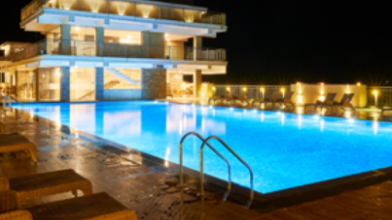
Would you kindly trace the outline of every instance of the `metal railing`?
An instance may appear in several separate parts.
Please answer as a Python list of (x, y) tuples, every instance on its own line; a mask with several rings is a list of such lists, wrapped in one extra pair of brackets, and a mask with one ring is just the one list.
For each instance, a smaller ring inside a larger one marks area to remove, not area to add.
[[(1, 57), (0, 60), (6, 60), (14, 62), (40, 55), (62, 55), (83, 56), (106, 57), (138, 58), (154, 58), (161, 59), (184, 60), (215, 61), (226, 61), (226, 49), (219, 49), (205, 48), (197, 49), (192, 47), (180, 46), (151, 46), (135, 45), (112, 43), (99, 43), (92, 41), (79, 41), (67, 40), (45, 39), (45, 40), (35, 43), (10, 54), (6, 57)], [(198, 59), (194, 59), (196, 55)]]
[[(245, 87), (247, 91), (246, 97), (249, 99), (259, 99), (263, 100), (265, 98), (269, 97), (276, 91), (280, 91), (284, 88), (284, 91), (290, 91), (291, 87), (290, 85), (252, 85), (248, 86), (244, 85), (216, 85), (215, 88), (214, 96), (223, 96), (227, 95), (228, 91), (229, 88), (231, 90), (229, 91), (234, 91), (233, 95), (235, 96), (239, 96)], [(283, 94), (282, 92), (282, 97), (279, 98), (283, 98)]]
[[(374, 106), (377, 104), (377, 107), (388, 106), (392, 106), (392, 87), (388, 86), (374, 86), (370, 87), (367, 87), (367, 106)], [(376, 96), (374, 92), (378, 92)]]
[(231, 174), (230, 165), (227, 159), (222, 156), (212, 145), (207, 142), (213, 139), (216, 139), (249, 170), (250, 174), (250, 197), (245, 206), (247, 208), (249, 208), (254, 198), (253, 181), (253, 172), (250, 166), (237, 154), (226, 144), (223, 140), (216, 136), (211, 136), (205, 139), (199, 134), (195, 132), (190, 132), (183, 136), (180, 142), (179, 148), (180, 160), (180, 187), (183, 187), (183, 176), (182, 172), (183, 162), (182, 154), (183, 144), (184, 141), (188, 136), (193, 135), (197, 136), (203, 142), (200, 148), (200, 181), (201, 197), (205, 197), (204, 184), (204, 153), (203, 155), (204, 146), (206, 145), (216, 154), (227, 163), (228, 167), (229, 176), (228, 181), (228, 189), (223, 198), (223, 200), (226, 200), (231, 190)]
[(21, 19), (22, 21), (27, 18), (42, 7), (68, 10), (85, 11), (96, 13), (112, 14), (124, 16), (131, 16), (144, 18), (161, 19), (180, 21), (191, 23), (198, 23), (222, 25), (226, 25), (226, 14), (217, 12), (211, 13), (207, 13), (203, 11), (192, 9), (189, 7), (182, 7), (178, 5), (168, 6), (163, 6), (149, 2), (150, 3), (141, 3), (140, 1), (124, 0), (34, 0), (21, 10)]
[[(205, 139), (199, 134), (195, 132), (190, 132), (183, 136), (183, 137), (180, 142), (179, 148), (180, 154), (180, 163), (179, 176), (180, 182), (179, 187), (183, 188), (183, 170), (182, 172), (183, 166), (183, 159), (182, 155), (183, 143), (186, 138), (191, 135), (193, 135), (199, 138), (204, 144)], [(221, 200), (225, 201), (229, 195), (231, 190), (231, 171), (230, 164), (227, 159), (216, 150), (213, 146), (208, 143), (205, 144), (216, 154), (223, 160), (225, 161), (228, 167), (228, 184), (227, 191), (223, 197), (223, 199)], [(203, 195), (201, 196), (204, 196), (204, 192)]]

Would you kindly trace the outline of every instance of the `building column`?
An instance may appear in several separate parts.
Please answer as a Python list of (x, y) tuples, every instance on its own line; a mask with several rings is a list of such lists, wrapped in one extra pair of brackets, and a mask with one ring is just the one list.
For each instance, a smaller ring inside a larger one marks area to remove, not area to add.
[(70, 100), (70, 67), (61, 67), (61, 77), (60, 81), (61, 89), (60, 96), (60, 101), (65, 102), (69, 102)]
[(39, 68), (36, 68), (33, 73), (34, 81), (33, 85), (36, 99), (36, 101), (39, 101), (40, 100), (39, 95)]
[(195, 61), (203, 59), (202, 58), (202, 37), (200, 36), (194, 36), (193, 39), (193, 48), (194, 52), (193, 56)]
[(67, 24), (64, 24), (60, 26), (61, 30), (61, 36), (60, 49), (59, 53), (62, 55), (72, 55), (75, 53), (72, 53), (71, 34), (71, 26)]
[(95, 99), (98, 100), (103, 100), (104, 98), (104, 68), (102, 67), (99, 67), (95, 68)]
[(197, 69), (194, 74), (193, 78), (194, 88), (194, 97), (197, 98), (201, 98), (201, 93), (202, 87), (201, 82), (202, 84), (202, 71), (199, 69)]
[(166, 99), (166, 86), (167, 82), (166, 73), (166, 69), (160, 68), (156, 68), (154, 69), (143, 69), (141, 70), (142, 78), (142, 98), (148, 100), (162, 99)]
[(96, 30), (96, 56), (100, 56), (104, 55), (102, 53), (104, 41), (104, 28), (100, 27), (97, 27)]

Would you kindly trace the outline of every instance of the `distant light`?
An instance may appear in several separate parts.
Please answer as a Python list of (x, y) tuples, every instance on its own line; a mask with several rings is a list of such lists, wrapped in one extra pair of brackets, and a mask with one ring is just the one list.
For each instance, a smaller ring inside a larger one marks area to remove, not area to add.
[(147, 18), (149, 17), (146, 15), (142, 17)]
[(170, 40), (171, 39), (167, 38), (166, 41), (170, 42)]
[(300, 85), (301, 83), (302, 82), (297, 82), (297, 85)]
[(265, 90), (265, 89), (261, 87), (260, 90), (260, 92), (264, 92)]
[(284, 92), (285, 90), (286, 89), (282, 88), (281, 91)]
[(320, 119), (320, 116), (316, 115), (313, 117), (313, 118), (317, 120)]
[(229, 91), (231, 90), (230, 87), (227, 87), (226, 90)]
[(376, 97), (378, 95), (378, 91), (376, 90), (374, 90), (373, 93)]
[(359, 82), (358, 81), (357, 86), (361, 86), (361, 83)]
[(319, 84), (323, 86), (324, 84), (324, 82), (322, 82)]
[(243, 91), (246, 92), (247, 91), (247, 87), (243, 87)]
[(75, 27), (75, 30), (78, 31), (81, 29), (79, 27)]
[(128, 39), (132, 38), (132, 36), (130, 35), (128, 35)]
[(169, 37), (169, 34), (166, 33), (165, 36), (166, 38)]
[(213, 87), (212, 90), (215, 91), (216, 89), (216, 87)]

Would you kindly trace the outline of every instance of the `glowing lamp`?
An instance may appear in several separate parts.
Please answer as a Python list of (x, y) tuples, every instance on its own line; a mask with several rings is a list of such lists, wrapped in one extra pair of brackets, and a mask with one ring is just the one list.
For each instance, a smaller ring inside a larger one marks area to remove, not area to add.
[(212, 90), (215, 91), (216, 89), (217, 88), (213, 87)]
[(266, 90), (264, 88), (260, 88), (260, 92), (264, 92)]
[(243, 87), (243, 91), (246, 92), (247, 90), (247, 88), (245, 87)]
[(378, 95), (378, 91), (376, 90), (374, 90), (373, 93), (376, 97)]
[(229, 91), (231, 90), (230, 87), (227, 87), (226, 90)]
[(361, 83), (359, 82), (358, 81), (357, 86), (361, 86)]

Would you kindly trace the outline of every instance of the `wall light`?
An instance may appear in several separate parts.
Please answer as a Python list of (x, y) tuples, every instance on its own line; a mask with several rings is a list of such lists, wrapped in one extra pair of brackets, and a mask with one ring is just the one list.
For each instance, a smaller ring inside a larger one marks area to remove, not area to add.
[(361, 83), (359, 82), (357, 82), (357, 86), (361, 86)]
[(283, 88), (282, 87), (281, 91), (283, 95), (283, 99), (285, 95), (285, 89)]
[(378, 92), (379, 91), (375, 90), (373, 92), (375, 99), (375, 106), (377, 109), (378, 103)]
[(226, 89), (229, 93), (231, 89), (232, 88), (228, 87)]
[(246, 92), (247, 91), (247, 87), (243, 87), (243, 91)]
[(78, 27), (79, 26), (75, 27), (75, 31), (79, 31), (81, 29)]

